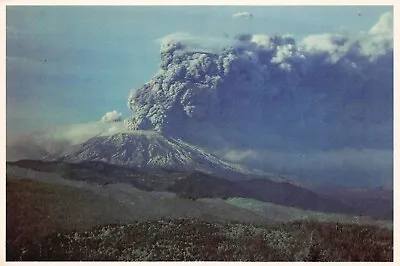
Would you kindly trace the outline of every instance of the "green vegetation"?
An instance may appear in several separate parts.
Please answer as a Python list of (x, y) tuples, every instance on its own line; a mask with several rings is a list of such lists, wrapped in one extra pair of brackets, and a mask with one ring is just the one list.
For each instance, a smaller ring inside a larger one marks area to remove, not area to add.
[(242, 261), (393, 261), (393, 247), (392, 230), (372, 226), (304, 221), (285, 223), (277, 225), (268, 224), (264, 225), (257, 225), (237, 223), (213, 223), (192, 219), (185, 219), (167, 220), (163, 219), (156, 221), (135, 222), (128, 225), (110, 225), (93, 228), (89, 230), (76, 231), (68, 233), (54, 233), (41, 239), (39, 243), (22, 246), (17, 249), (11, 250), (7, 249), (7, 260), (29, 260), (50, 261), (54, 260), (111, 261)]

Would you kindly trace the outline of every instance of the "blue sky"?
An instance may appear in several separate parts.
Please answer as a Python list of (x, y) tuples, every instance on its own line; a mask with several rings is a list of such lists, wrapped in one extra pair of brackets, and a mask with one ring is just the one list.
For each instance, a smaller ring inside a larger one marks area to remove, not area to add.
[[(240, 33), (293, 34), (298, 39), (310, 34), (337, 32), (346, 29), (355, 34), (361, 31), (368, 31), (376, 22), (381, 14), (393, 9), (389, 7), (244, 7), (64, 7), (58, 6), (50, 7), (13, 7), (7, 6), (7, 132), (36, 129), (46, 126), (97, 121), (108, 111), (116, 110), (122, 113), (125, 117), (131, 114), (126, 104), (130, 89), (138, 88), (156, 73), (160, 59), (159, 46), (156, 39), (175, 32), (185, 32), (201, 36), (221, 36), (225, 34), (234, 35)], [(247, 11), (253, 14), (254, 18), (250, 20), (234, 20), (231, 15), (242, 11)]]

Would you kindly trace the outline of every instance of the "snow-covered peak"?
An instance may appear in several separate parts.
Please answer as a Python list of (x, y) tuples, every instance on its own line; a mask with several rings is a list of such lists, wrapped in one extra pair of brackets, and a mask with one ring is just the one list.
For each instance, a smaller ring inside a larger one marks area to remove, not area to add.
[(183, 171), (199, 171), (225, 177), (232, 179), (236, 179), (239, 175), (254, 174), (252, 171), (245, 169), (237, 165), (228, 163), (196, 146), (190, 144), (178, 139), (165, 137), (154, 131), (134, 131), (130, 133), (105, 134), (94, 137), (81, 144), (74, 147), (58, 156), (54, 156), (46, 159), (55, 160), (62, 160), (71, 162), (90, 161), (101, 161), (118, 165), (147, 168), (162, 168)]

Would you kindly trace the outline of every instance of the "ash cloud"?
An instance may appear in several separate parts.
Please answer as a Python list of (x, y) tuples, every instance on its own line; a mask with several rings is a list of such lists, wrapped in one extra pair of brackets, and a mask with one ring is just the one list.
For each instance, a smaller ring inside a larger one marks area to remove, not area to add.
[(393, 111), (393, 36), (392, 13), (387, 13), (366, 33), (353, 37), (342, 34), (330, 34), (312, 35), (298, 41), (291, 36), (273, 36), (262, 34), (242, 34), (231, 40), (224, 38), (203, 38), (181, 33), (162, 38), (160, 71), (148, 82), (129, 96), (128, 105), (136, 114), (124, 121), (129, 129), (153, 129), (168, 135), (176, 136), (200, 145), (213, 147), (230, 145), (234, 148), (251, 148), (258, 147), (288, 149), (326, 149), (350, 147), (357, 148), (391, 148), (393, 143), (392, 129)]
[(379, 186), (383, 186), (387, 188), (393, 188), (393, 152), (389, 150), (369, 149), (358, 150), (349, 148), (326, 151), (295, 151), (285, 152), (273, 150), (222, 150), (216, 151), (217, 155), (230, 162), (242, 164), (251, 167), (286, 175), (293, 175), (302, 179), (310, 181), (315, 185), (327, 183), (338, 185), (346, 185), (372, 187)]
[(167, 36), (162, 42), (160, 71), (148, 82), (130, 93), (127, 105), (134, 111), (134, 115), (123, 122), (131, 130), (154, 130), (201, 146), (229, 160), (242, 163), (252, 167), (281, 173), (299, 175), (305, 178), (347, 183), (356, 182), (375, 184), (389, 184), (392, 179), (393, 167), (392, 159), (393, 153), (393, 13), (386, 13), (366, 32), (361, 32), (356, 36), (343, 33), (326, 33), (311, 35), (299, 40), (289, 35), (281, 36), (261, 34), (240, 34), (233, 39), (201, 37), (181, 33)]

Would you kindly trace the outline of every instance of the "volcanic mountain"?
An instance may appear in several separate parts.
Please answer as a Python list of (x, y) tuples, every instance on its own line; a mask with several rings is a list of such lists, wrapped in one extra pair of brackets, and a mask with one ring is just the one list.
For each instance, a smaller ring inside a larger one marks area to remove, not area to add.
[(255, 170), (250, 170), (235, 164), (228, 163), (196, 146), (190, 144), (179, 139), (165, 137), (158, 133), (153, 131), (133, 131), (129, 133), (120, 133), (109, 135), (105, 134), (94, 137), (81, 144), (74, 146), (60, 154), (53, 155), (45, 157), (45, 160), (56, 161), (74, 162), (91, 161), (99, 161), (121, 166), (145, 169), (167, 169), (177, 171), (198, 171), (211, 174), (229, 179), (245, 179), (253, 177), (267, 176), (270, 178), (279, 178), (274, 175)]

